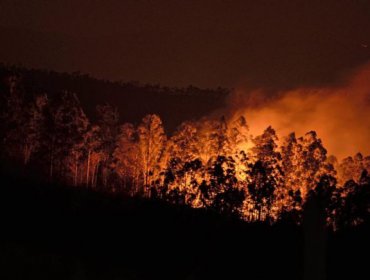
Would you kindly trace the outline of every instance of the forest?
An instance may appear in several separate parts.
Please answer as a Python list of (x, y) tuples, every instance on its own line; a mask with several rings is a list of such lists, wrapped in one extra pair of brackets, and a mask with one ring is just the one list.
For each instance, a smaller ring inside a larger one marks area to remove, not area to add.
[[(74, 91), (69, 87), (58, 86), (48, 93), (48, 86), (40, 85), (32, 75), (40, 72), (2, 66), (0, 91), (1, 97), (1, 154), (3, 165), (13, 166), (22, 174), (30, 174), (43, 182), (51, 184), (62, 184), (92, 191), (160, 201), (174, 205), (181, 205), (209, 210), (227, 217), (234, 217), (247, 222), (264, 222), (271, 224), (282, 221), (301, 225), (305, 205), (312, 200), (318, 201), (328, 227), (335, 230), (357, 226), (369, 220), (370, 208), (370, 157), (359, 153), (340, 160), (329, 154), (315, 131), (309, 131), (304, 135), (278, 135), (272, 126), (266, 127), (261, 135), (250, 135), (248, 117), (243, 115), (228, 117), (209, 113), (220, 106), (227, 93), (226, 89), (202, 90), (192, 87), (182, 90), (158, 87), (152, 91), (165, 96), (201, 96), (206, 100), (213, 100), (201, 115), (186, 118), (190, 113), (181, 115), (182, 121), (175, 129), (171, 114), (164, 117), (156, 112), (145, 113), (140, 120), (126, 112), (121, 113), (116, 103), (102, 102), (87, 114), (80, 100), (78, 86)], [(140, 91), (140, 86), (126, 83), (125, 88)], [(55, 73), (43, 73), (44, 77), (56, 77)], [(170, 129), (164, 125), (167, 119), (171, 122)], [(160, 99), (165, 109), (170, 104)], [(73, 80), (73, 76), (67, 76), (67, 80)]]

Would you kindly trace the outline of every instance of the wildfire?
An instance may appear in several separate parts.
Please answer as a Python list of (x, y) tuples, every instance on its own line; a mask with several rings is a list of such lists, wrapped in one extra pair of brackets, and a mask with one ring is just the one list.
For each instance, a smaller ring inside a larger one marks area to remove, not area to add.
[(16, 80), (11, 83), (7, 91), (4, 117), (6, 150), (12, 159), (19, 160), (25, 165), (39, 166), (40, 172), (53, 181), (61, 181), (72, 185), (114, 192), (120, 192), (152, 198), (160, 198), (172, 203), (209, 208), (228, 215), (237, 215), (246, 220), (276, 220), (287, 213), (300, 213), (304, 202), (313, 194), (326, 202), (328, 221), (335, 223), (337, 209), (345, 205), (344, 197), (357, 191), (356, 184), (364, 185), (369, 181), (365, 170), (370, 170), (370, 158), (359, 154), (341, 161), (328, 155), (324, 143), (329, 147), (330, 152), (342, 157), (349, 152), (353, 154), (359, 150), (370, 152), (368, 144), (370, 119), (369, 108), (370, 71), (368, 67), (360, 71), (344, 86), (334, 88), (300, 89), (285, 92), (267, 100), (264, 91), (257, 91), (244, 96), (239, 89), (233, 96), (224, 116), (211, 116), (195, 121), (183, 122), (172, 135), (166, 135), (160, 116), (153, 114), (145, 116), (139, 125), (119, 123), (118, 110), (110, 105), (97, 106), (98, 120), (93, 123), (88, 119), (81, 107), (76, 94), (65, 91), (57, 100), (49, 100), (46, 95), (38, 96), (30, 102), (23, 99)]
[(277, 92), (272, 98), (270, 93), (260, 90), (249, 92), (239, 88), (230, 98), (228, 111), (232, 115), (246, 115), (252, 136), (262, 133), (264, 129), (270, 125), (275, 129), (280, 136), (286, 136), (293, 131), (298, 135), (303, 135), (308, 131), (315, 130), (323, 141), (329, 152), (341, 159), (349, 155), (353, 155), (359, 152), (370, 154), (370, 116), (369, 112), (370, 108), (370, 65), (366, 65), (344, 81), (342, 84), (331, 87), (313, 88), (300, 88), (282, 92)]

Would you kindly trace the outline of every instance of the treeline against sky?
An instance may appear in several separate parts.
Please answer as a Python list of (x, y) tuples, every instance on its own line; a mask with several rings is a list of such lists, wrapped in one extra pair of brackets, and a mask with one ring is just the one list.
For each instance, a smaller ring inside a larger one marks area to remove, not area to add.
[[(207, 208), (228, 216), (236, 216), (247, 221), (271, 221), (284, 220), (301, 223), (304, 204), (311, 200), (316, 200), (323, 211), (327, 224), (335, 229), (360, 224), (368, 220), (370, 205), (370, 157), (359, 154), (339, 162), (334, 156), (329, 156), (318, 135), (313, 130), (298, 138), (294, 133), (280, 140), (273, 127), (267, 127), (261, 135), (254, 136), (249, 133), (248, 116), (241, 115), (228, 119), (221, 117), (205, 117), (195, 121), (185, 121), (171, 134), (166, 134), (160, 115), (148, 114), (137, 124), (122, 121), (116, 106), (104, 103), (96, 107), (96, 115), (92, 118), (87, 117), (76, 93), (66, 90), (50, 95), (46, 92), (28, 92), (20, 75), (7, 72), (2, 74), (1, 95), (1, 152), (3, 161), (17, 163), (19, 169), (30, 170), (42, 180), (107, 192), (124, 193), (129, 195), (162, 200), (181, 205), (188, 205), (195, 208)], [(141, 100), (137, 106), (145, 106), (146, 100)]]
[(145, 84), (135, 81), (126, 82), (122, 81), (115, 82), (104, 80), (99, 80), (84, 74), (77, 72), (70, 74), (37, 69), (30, 69), (19, 67), (3, 65), (0, 64), (0, 76), (3, 81), (10, 75), (15, 74), (18, 78), (22, 80), (22, 90), (26, 93), (26, 97), (43, 93), (47, 93), (49, 98), (53, 98), (65, 90), (76, 93), (86, 114), (90, 120), (95, 121), (96, 117), (95, 111), (97, 105), (107, 103), (112, 104), (119, 109), (121, 121), (138, 122), (144, 115), (154, 113), (159, 114), (165, 121), (166, 129), (173, 131), (182, 121), (201, 117), (210, 113), (214, 110), (225, 106), (225, 102), (229, 95), (229, 90), (223, 88), (213, 89), (203, 89), (193, 86), (189, 86), (185, 88), (178, 88), (162, 86), (157, 84)]

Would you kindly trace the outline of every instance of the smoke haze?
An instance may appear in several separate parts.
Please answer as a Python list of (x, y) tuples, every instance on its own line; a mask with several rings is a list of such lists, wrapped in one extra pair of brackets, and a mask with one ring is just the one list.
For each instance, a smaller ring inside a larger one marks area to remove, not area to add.
[(229, 102), (229, 107), (234, 116), (242, 114), (246, 116), (253, 135), (261, 134), (265, 128), (271, 125), (277, 132), (281, 140), (291, 132), (296, 132), (297, 137), (302, 135), (311, 130), (315, 130), (330, 154), (335, 154), (339, 159), (359, 152), (370, 154), (370, 63), (348, 76), (342, 84), (329, 87), (313, 88), (299, 88), (283, 92), (276, 92), (272, 95), (263, 89), (259, 90), (249, 91), (242, 88), (236, 89)]

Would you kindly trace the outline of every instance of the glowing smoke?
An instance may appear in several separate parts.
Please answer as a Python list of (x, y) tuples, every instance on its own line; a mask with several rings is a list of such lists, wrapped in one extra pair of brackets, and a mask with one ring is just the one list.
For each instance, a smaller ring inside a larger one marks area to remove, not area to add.
[(252, 134), (257, 135), (270, 125), (276, 130), (281, 139), (294, 131), (298, 137), (311, 130), (315, 130), (327, 149), (329, 154), (334, 154), (340, 159), (346, 156), (353, 155), (358, 152), (370, 155), (370, 63), (347, 78), (345, 83), (340, 86), (317, 88), (300, 88), (272, 95), (263, 90), (258, 90), (250, 92), (242, 89), (237, 89), (230, 100), (229, 108), (234, 116), (244, 114), (248, 120)]

